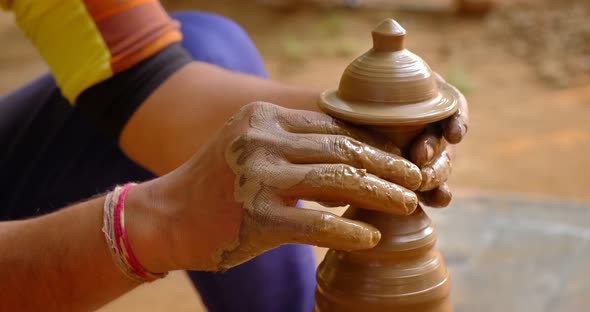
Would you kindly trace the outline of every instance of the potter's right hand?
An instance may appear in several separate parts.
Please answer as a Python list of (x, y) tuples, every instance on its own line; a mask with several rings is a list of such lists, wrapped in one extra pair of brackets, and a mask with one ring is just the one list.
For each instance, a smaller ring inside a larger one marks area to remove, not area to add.
[[(232, 267), (281, 244), (296, 243), (309, 244), (343, 250), (365, 249), (375, 246), (380, 238), (379, 230), (367, 224), (343, 218), (327, 212), (294, 208), (297, 199), (338, 202), (401, 215), (409, 214), (416, 208), (418, 200), (413, 191), (421, 185), (421, 173), (417, 166), (395, 154), (397, 148), (380, 144), (360, 130), (318, 112), (291, 110), (267, 103), (253, 103), (246, 106), (229, 120), (223, 129), (187, 163), (169, 174), (150, 182), (152, 200), (165, 217), (157, 221), (160, 227), (159, 239), (170, 239), (169, 269), (222, 270)], [(361, 142), (372, 142), (376, 145), (381, 145), (381, 149)]]
[[(408, 158), (418, 166), (420, 167), (423, 175), (422, 184), (417, 193), (421, 201), (425, 204), (432, 207), (446, 207), (451, 201), (452, 195), (446, 181), (450, 175), (455, 153), (455, 145), (461, 142), (466, 134), (469, 126), (469, 112), (467, 102), (464, 96), (459, 93), (461, 98), (459, 100), (459, 108), (453, 115), (441, 121), (435, 123), (429, 124), (424, 132), (413, 141)], [(439, 75), (434, 73), (436, 79), (441, 83), (446, 83), (444, 79)]]

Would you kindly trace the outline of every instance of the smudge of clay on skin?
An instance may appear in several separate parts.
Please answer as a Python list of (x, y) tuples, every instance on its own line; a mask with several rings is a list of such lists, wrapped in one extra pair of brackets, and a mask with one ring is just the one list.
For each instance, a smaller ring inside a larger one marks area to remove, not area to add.
[[(349, 194), (358, 194), (352, 199), (391, 213), (408, 214), (416, 208), (418, 200), (415, 194), (397, 185), (367, 174), (366, 170), (349, 167), (327, 164), (325, 159), (312, 160), (324, 164), (318, 166), (290, 164), (285, 158), (285, 152), (289, 150), (304, 163), (305, 156), (310, 157), (308, 146), (314, 142), (295, 139), (303, 136), (287, 132), (277, 122), (275, 106), (264, 105), (248, 117), (249, 127), (246, 133), (234, 139), (225, 151), (226, 162), (235, 174), (234, 187), (234, 199), (244, 207), (244, 215), (237, 241), (223, 248), (220, 264), (221, 269), (233, 266), (247, 260), (260, 252), (277, 246), (282, 242), (294, 240), (293, 235), (306, 235), (307, 231), (317, 230), (318, 225), (326, 235), (322, 236), (323, 244), (337, 243), (344, 240), (353, 246), (374, 246), (380, 239), (380, 232), (368, 224), (350, 221), (346, 227), (341, 226), (343, 221), (324, 213), (320, 223), (305, 228), (306, 219), (298, 216), (300, 223), (294, 224), (292, 219), (290, 226), (301, 233), (281, 233), (281, 223), (271, 211), (282, 207), (264, 207), (270, 203), (278, 205), (286, 204), (286, 198), (278, 198), (279, 194), (308, 194), (312, 200), (321, 192), (329, 199), (341, 199)], [(421, 182), (421, 174), (416, 166), (395, 156), (362, 144), (344, 144), (351, 153), (339, 156), (340, 152), (321, 143), (316, 145), (324, 149), (315, 152), (342, 159), (354, 159), (360, 164), (371, 164), (372, 169), (394, 179), (393, 174), (401, 176), (404, 182), (416, 188)], [(245, 117), (250, 113), (245, 109), (231, 119), (232, 123)], [(329, 236), (337, 225), (340, 229), (331, 239)], [(257, 242), (261, 245), (246, 245), (245, 242)], [(378, 203), (390, 203), (385, 207), (377, 207)], [(314, 236), (309, 233), (307, 240)], [(268, 233), (273, 233), (273, 237), (268, 237)]]
[(421, 191), (428, 191), (432, 190), (446, 181), (446, 179), (450, 176), (452, 169), (452, 156), (453, 154), (452, 150), (444, 150), (440, 156), (430, 165), (421, 169), (422, 175), (422, 184), (419, 189)]
[(410, 154), (414, 158), (410, 159), (419, 167), (423, 167), (433, 162), (435, 155), (440, 155), (446, 146), (445, 140), (440, 138), (440, 135), (437, 130), (427, 129), (425, 133), (421, 135), (412, 145)]
[[(252, 176), (253, 173), (258, 171), (247, 172), (248, 166), (242, 155), (247, 148), (245, 140), (242, 140), (241, 146), (237, 145), (236, 140), (227, 148), (225, 153), (226, 161), (235, 174), (234, 187), (234, 197), (237, 202), (243, 205), (244, 209), (244, 213), (240, 227), (238, 239), (231, 244), (222, 248), (221, 256), (219, 260), (219, 268), (223, 270), (234, 266), (248, 260), (256, 255), (258, 251), (256, 246), (243, 245), (242, 242), (255, 241), (256, 238), (251, 237), (253, 233), (246, 233), (250, 230), (253, 216), (247, 207), (254, 207), (255, 199), (263, 190), (263, 185), (262, 180)], [(255, 153), (261, 153), (254, 151), (250, 153), (250, 157), (255, 157)]]
[(440, 208), (445, 207), (449, 204), (452, 199), (452, 194), (447, 184), (443, 183), (442, 185), (430, 191), (421, 192), (419, 196), (420, 197), (420, 201), (429, 206), (435, 208)]
[[(277, 171), (274, 167), (278, 161), (279, 152), (272, 143), (276, 139), (267, 132), (279, 129), (276, 125), (269, 122), (273, 118), (266, 118), (271, 112), (264, 112), (258, 114), (254, 114), (249, 117), (249, 132), (235, 139), (226, 149), (225, 157), (228, 164), (236, 176), (234, 183), (234, 197), (237, 202), (242, 204), (244, 208), (244, 215), (240, 229), (238, 240), (230, 246), (224, 246), (219, 267), (225, 268), (234, 266), (253, 257), (262, 251), (275, 247), (282, 241), (287, 241), (294, 238), (275, 236), (269, 239), (268, 233), (278, 232), (271, 229), (281, 223), (277, 221), (267, 211), (273, 208), (262, 206), (274, 201), (268, 198), (274, 188), (287, 189), (301, 182), (302, 177), (298, 179), (291, 176), (287, 179), (275, 175)], [(247, 113), (246, 109), (242, 109), (236, 118), (232, 118), (232, 122), (242, 119)], [(259, 246), (244, 245), (243, 242), (260, 242), (267, 245)], [(267, 233), (262, 233), (261, 229), (268, 229)], [(357, 237), (361, 231), (367, 228), (358, 230)], [(275, 201), (277, 204), (281, 203), (280, 199)], [(269, 107), (263, 105), (261, 109)], [(275, 136), (280, 132), (276, 131)]]
[[(292, 222), (297, 224), (300, 229), (300, 233), (312, 233), (318, 229), (316, 228), (322, 228), (322, 231), (331, 234), (329, 237), (324, 236), (323, 241), (314, 240), (312, 236), (308, 239), (308, 243), (320, 246), (323, 244), (328, 244), (341, 245), (343, 240), (350, 242), (352, 246), (367, 245), (366, 238), (367, 227), (370, 227), (371, 233), (368, 244), (370, 246), (375, 246), (379, 241), (381, 237), (381, 233), (377, 229), (365, 224), (361, 225), (351, 221), (345, 221), (348, 225), (344, 228), (336, 221), (337, 216), (332, 214), (326, 214), (324, 218), (321, 219), (321, 224), (315, 224), (307, 219), (305, 215), (297, 216)], [(291, 233), (291, 235), (287, 235), (282, 238), (284, 241), (296, 242), (301, 234), (293, 235), (297, 233)], [(279, 227), (282, 225), (278, 224), (275, 226)], [(342, 250), (349, 250), (346, 248), (342, 248)]]
[[(263, 205), (282, 203), (279, 199), (273, 200), (274, 193), (278, 189), (288, 190), (301, 183), (304, 178), (304, 174), (299, 178), (292, 174), (280, 176), (276, 174), (277, 170), (270, 169), (273, 161), (267, 161), (274, 156), (266, 154), (260, 147), (258, 143), (253, 143), (243, 139), (234, 140), (235, 145), (227, 149), (226, 160), (236, 175), (234, 194), (236, 201), (244, 205), (244, 215), (240, 230), (239, 238), (235, 245), (225, 247), (220, 266), (222, 268), (231, 267), (249, 259), (264, 251), (275, 247), (284, 242), (296, 242), (300, 235), (313, 232), (316, 226), (321, 226), (323, 231), (329, 231), (342, 225), (336, 224), (329, 214), (323, 219), (321, 225), (311, 223), (303, 214), (287, 222), (296, 223), (300, 233), (280, 231), (285, 221), (278, 218), (269, 212), (272, 208), (283, 209), (279, 207), (268, 207)], [(369, 225), (360, 225), (354, 222), (349, 222), (347, 228), (338, 232), (333, 238), (323, 236), (323, 243), (338, 243), (344, 235), (352, 245), (368, 245), (373, 246), (380, 240), (380, 232)], [(239, 165), (243, 153), (247, 153), (252, 157)], [(259, 245), (246, 245), (245, 242), (258, 242)], [(309, 242), (319, 244), (318, 240)], [(248, 177), (244, 177), (247, 171)], [(367, 238), (367, 233), (371, 234)]]
[(246, 106), (244, 106), (237, 112), (228, 119), (226, 123), (226, 126), (230, 126), (231, 125), (235, 122), (243, 119), (247, 112), (246, 110)]
[(448, 131), (447, 129), (448, 137), (449, 141), (454, 144), (459, 143), (466, 133), (468, 129), (467, 124), (463, 122), (463, 117), (459, 114), (452, 117), (447, 123)]
[[(390, 154), (352, 139), (342, 136), (337, 137), (320, 134), (298, 135), (278, 131), (272, 135), (267, 133), (273, 129), (279, 129), (279, 125), (263, 117), (268, 114), (250, 116), (250, 126), (252, 130), (246, 135), (240, 137), (235, 140), (226, 154), (226, 160), (237, 176), (242, 176), (249, 159), (260, 159), (259, 163), (255, 164), (248, 163), (248, 168), (261, 169), (257, 170), (248, 169), (248, 173), (257, 175), (252, 178), (279, 189), (288, 190), (308, 179), (306, 175), (310, 172), (302, 166), (288, 166), (296, 173), (279, 177), (274, 175), (273, 166), (287, 164), (278, 160), (283, 156), (293, 163), (300, 164), (341, 164), (352, 159), (355, 167), (365, 168), (374, 175), (383, 177), (394, 183), (399, 183), (410, 189), (415, 189), (420, 185), (422, 177), (418, 167), (394, 154)], [(255, 157), (254, 153), (261, 150), (267, 151)], [(259, 192), (261, 184), (257, 185), (254, 193)], [(321, 150), (314, 149), (321, 146)], [(242, 197), (237, 194), (236, 198)], [(365, 174), (356, 176), (367, 176)]]
[[(469, 117), (468, 110), (467, 101), (464, 95), (459, 92), (454, 86), (448, 85), (460, 95), (459, 107), (457, 113), (452, 116), (447, 120), (443, 122), (445, 137), (448, 142), (452, 144), (456, 144), (460, 143), (463, 137), (465, 136), (469, 129)], [(437, 74), (438, 79), (444, 82), (444, 80)]]
[(368, 131), (362, 127), (358, 127), (349, 123), (344, 122), (325, 115), (321, 121), (316, 120), (314, 124), (308, 114), (317, 114), (314, 112), (305, 112), (301, 111), (297, 114), (289, 114), (280, 120), (281, 126), (289, 132), (299, 134), (308, 134), (321, 133), (325, 135), (338, 135), (352, 138), (365, 143), (371, 146), (376, 147), (387, 153), (400, 156), (402, 151), (390, 140), (377, 134), (373, 131)]
[(247, 180), (247, 179), (243, 173), (241, 176), (240, 174), (239, 182), (239, 186), (242, 187), (244, 186)]
[[(401, 180), (416, 189), (419, 185), (422, 178), (418, 168), (394, 155), (388, 155), (383, 152), (359, 143), (355, 146), (345, 151), (340, 148), (334, 149), (331, 143), (319, 142), (311, 142), (304, 136), (293, 136), (281, 150), (277, 150), (257, 156), (252, 156), (256, 151), (265, 150), (274, 145), (268, 143), (276, 139), (266, 133), (255, 131), (253, 135), (238, 138), (232, 146), (231, 151), (238, 154), (232, 169), (238, 174), (246, 166), (258, 169), (249, 171), (250, 175), (255, 173), (259, 175), (253, 177), (258, 188), (252, 190), (236, 187), (236, 191), (240, 190), (240, 194), (236, 194), (236, 199), (243, 197), (243, 191), (258, 192), (265, 185), (294, 194), (299, 195), (303, 199), (313, 199), (304, 196), (311, 194), (311, 189), (322, 188), (326, 200), (332, 200), (349, 194), (354, 197), (367, 198), (364, 203), (370, 208), (381, 210), (404, 215), (410, 213), (417, 207), (417, 197), (406, 189), (395, 184), (385, 182), (374, 175), (367, 174), (367, 170), (341, 165), (333, 165), (301, 166), (294, 164), (283, 163), (282, 175), (278, 176), (273, 173), (278, 172), (274, 169), (280, 154), (288, 154), (287, 158), (302, 163), (333, 163), (334, 159), (326, 159), (319, 155), (327, 155), (338, 158), (342, 161), (346, 159), (357, 159), (357, 166), (368, 163), (374, 171), (395, 180)], [(323, 151), (313, 150), (308, 150), (307, 146), (323, 146)], [(254, 164), (248, 161), (255, 158), (261, 160), (259, 164)], [(376, 206), (376, 203), (391, 203), (388, 207)], [(324, 140), (328, 137), (319, 135), (316, 139)], [(348, 189), (347, 194), (342, 194), (341, 188)], [(376, 198), (380, 198), (377, 202), (371, 201)], [(338, 187), (330, 188), (330, 184)]]
[[(236, 177), (234, 180), (234, 198), (239, 203), (252, 205), (257, 194), (259, 194), (262, 188), (262, 184), (253, 183), (249, 183), (244, 166), (247, 157), (252, 156), (252, 153), (247, 153), (246, 145), (250, 142), (241, 137), (232, 142), (225, 150), (225, 156), (226, 162), (233, 171)], [(247, 238), (244, 234), (244, 222), (248, 217), (249, 211), (244, 208), (244, 215), (239, 231), (238, 238), (218, 248), (218, 250), (211, 255), (211, 260), (216, 266), (215, 271), (224, 271), (249, 259), (258, 254), (258, 252), (241, 243)], [(226, 122), (226, 127), (232, 126), (235, 123), (245, 118), (248, 114), (248, 107), (244, 106)]]
[(211, 261), (217, 265), (215, 271), (224, 272), (235, 265), (227, 262), (231, 257), (231, 253), (235, 250), (240, 246), (240, 239), (236, 239), (225, 246), (219, 248), (217, 252), (214, 253), (211, 257)]
[[(337, 139), (322, 135), (302, 135), (294, 136), (290, 139), (290, 144), (282, 151), (290, 161), (298, 164), (313, 163), (322, 163), (343, 164), (353, 160), (352, 166), (357, 168), (366, 169), (369, 173), (383, 178), (391, 182), (399, 184), (410, 190), (415, 190), (420, 186), (422, 177), (418, 167), (398, 156), (349, 138), (342, 136)], [(316, 146), (322, 146), (323, 150), (319, 151), (312, 148)]]
[[(388, 183), (372, 175), (367, 174), (366, 170), (350, 167), (337, 165), (335, 166), (319, 168), (310, 172), (304, 171), (305, 176), (301, 183), (291, 188), (291, 191), (301, 196), (302, 199), (313, 199), (306, 196), (308, 191), (313, 188), (321, 188), (325, 200), (336, 200), (344, 196), (347, 201), (351, 201), (355, 197), (357, 202), (367, 209), (372, 209), (402, 215), (407, 215), (414, 211), (417, 206), (418, 201), (415, 194), (395, 184)], [(389, 206), (383, 207), (376, 203), (389, 203)], [(329, 185), (340, 185), (339, 190)], [(341, 190), (343, 188), (347, 190), (344, 195)], [(380, 199), (375, 202), (375, 198)]]

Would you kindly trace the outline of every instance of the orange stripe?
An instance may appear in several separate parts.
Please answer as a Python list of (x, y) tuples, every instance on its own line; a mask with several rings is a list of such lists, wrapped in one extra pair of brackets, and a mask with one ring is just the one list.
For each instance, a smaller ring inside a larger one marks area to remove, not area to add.
[(150, 0), (85, 0), (91, 7), (87, 8), (92, 15), (95, 23), (108, 47), (111, 54), (110, 66), (114, 74), (122, 71), (150, 56), (174, 42), (181, 40), (181, 35), (178, 30), (178, 23), (170, 18), (158, 1)]
[(84, 0), (84, 1), (89, 12), (93, 18), (95, 22), (99, 21), (110, 16), (114, 15), (138, 5), (149, 2), (155, 2), (158, 0), (104, 0), (98, 1), (88, 0)]
[(129, 68), (159, 51), (173, 43), (181, 40), (182, 38), (181, 34), (177, 31), (171, 31), (160, 37), (155, 41), (145, 46), (141, 49), (133, 52), (129, 54), (121, 54), (114, 57), (111, 62), (111, 67), (114, 73), (123, 71)]

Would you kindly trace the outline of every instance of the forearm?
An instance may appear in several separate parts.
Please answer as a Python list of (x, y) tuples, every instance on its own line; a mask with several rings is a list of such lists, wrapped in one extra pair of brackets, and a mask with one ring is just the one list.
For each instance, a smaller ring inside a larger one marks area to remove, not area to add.
[(103, 197), (69, 207), (52, 214), (29, 220), (5, 222), (0, 223), (0, 307), (1, 311), (78, 311), (95, 309), (134, 287), (135, 283), (125, 278), (113, 262), (101, 231), (104, 197)]
[(207, 141), (215, 131), (225, 123), (227, 119), (244, 105), (254, 101), (268, 101), (288, 108), (310, 110), (316, 110), (316, 103), (320, 90), (291, 86), (243, 74), (231, 72), (215, 66), (194, 61), (178, 71), (154, 91), (133, 115), (124, 128), (120, 138), (120, 145), (128, 156), (158, 174), (163, 174), (175, 168), (185, 161)]
[[(119, 139), (124, 151), (135, 160), (159, 175), (168, 172), (188, 159), (224, 121), (243, 105), (256, 100), (273, 102), (290, 108), (313, 109), (319, 91), (292, 87), (270, 81), (231, 72), (207, 64), (193, 62), (180, 70), (176, 67), (184, 64), (183, 56), (172, 51), (170, 56), (163, 52), (181, 41), (178, 23), (170, 19), (157, 0), (139, 1), (60, 1), (54, 0), (41, 3), (32, 0), (0, 1), (14, 11), (16, 23), (39, 51), (49, 65), (61, 91), (72, 105), (78, 105), (83, 113), (110, 139)], [(121, 134), (122, 126), (131, 118)]]

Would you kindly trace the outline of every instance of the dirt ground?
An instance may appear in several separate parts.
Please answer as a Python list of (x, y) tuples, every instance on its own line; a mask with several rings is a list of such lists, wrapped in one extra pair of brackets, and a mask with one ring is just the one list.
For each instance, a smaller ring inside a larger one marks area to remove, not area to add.
[[(466, 140), (460, 147), (451, 182), (458, 195), (474, 192), (518, 193), (526, 196), (590, 202), (590, 193), (587, 188), (590, 163), (587, 159), (590, 151), (590, 87), (577, 71), (575, 79), (557, 83), (542, 74), (560, 70), (560, 60), (568, 54), (566, 46), (554, 41), (543, 42), (548, 35), (528, 45), (522, 37), (522, 28), (509, 28), (509, 18), (497, 14), (486, 18), (462, 18), (450, 14), (405, 12), (394, 10), (365, 10), (305, 8), (294, 10), (280, 10), (252, 5), (241, 5), (236, 1), (164, 1), (169, 10), (192, 8), (222, 14), (235, 20), (245, 28), (259, 48), (272, 78), (289, 83), (325, 87), (336, 87), (342, 70), (352, 59), (370, 47), (370, 29), (384, 17), (395, 17), (407, 30), (407, 47), (427, 61), (431, 67), (464, 92), (470, 104), (471, 125)], [(10, 15), (2, 12), (0, 19), (0, 94), (4, 94), (45, 71), (46, 67), (33, 49), (13, 26)], [(192, 310), (200, 304), (182, 273), (174, 273), (170, 278), (138, 289), (106, 307), (102, 311), (184, 311)], [(553, 49), (538, 60), (525, 53), (515, 53), (514, 45), (539, 50), (552, 45)], [(578, 56), (587, 62), (588, 43), (581, 41)], [(552, 31), (552, 25), (541, 29), (541, 35)], [(552, 67), (539, 70), (539, 66), (550, 62)], [(510, 33), (511, 29), (520, 30), (518, 34)], [(537, 35), (533, 32), (524, 34), (528, 37)], [(560, 76), (573, 74), (567, 71)], [(571, 65), (576, 70), (581, 66)]]

